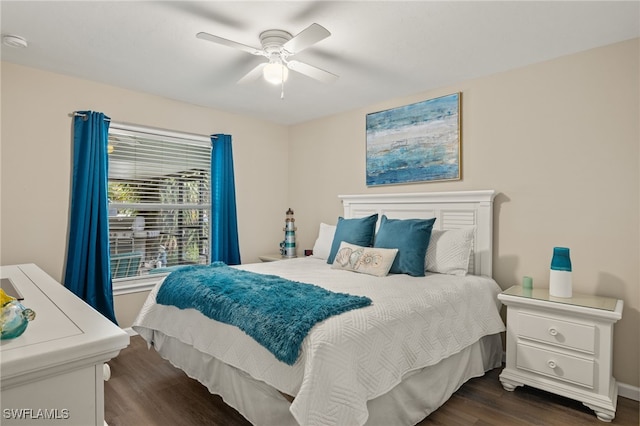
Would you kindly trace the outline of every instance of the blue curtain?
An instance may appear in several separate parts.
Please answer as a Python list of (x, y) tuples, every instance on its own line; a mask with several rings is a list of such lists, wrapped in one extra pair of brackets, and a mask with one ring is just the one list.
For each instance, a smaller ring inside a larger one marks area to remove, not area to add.
[(222, 134), (211, 135), (212, 145), (211, 168), (211, 200), (212, 204), (211, 221), (211, 261), (222, 261), (229, 265), (237, 265), (241, 263), (238, 236), (234, 174), (231, 136)]
[(109, 118), (102, 113), (90, 111), (83, 111), (74, 117), (73, 154), (73, 169), (68, 248), (64, 284), (71, 291), (117, 325), (114, 312), (109, 252), (107, 189), (108, 164), (107, 153)]

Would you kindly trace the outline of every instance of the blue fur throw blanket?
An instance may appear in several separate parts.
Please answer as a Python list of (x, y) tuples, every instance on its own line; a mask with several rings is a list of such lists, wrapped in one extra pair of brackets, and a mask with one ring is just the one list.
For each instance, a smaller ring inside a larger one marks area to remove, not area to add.
[(217, 262), (210, 265), (194, 265), (181, 268), (169, 274), (159, 289), (156, 298), (157, 304), (172, 305), (182, 309), (192, 308), (198, 310), (209, 318), (238, 327), (274, 354), (277, 359), (290, 365), (294, 364), (299, 355), (301, 344), (308, 333), (315, 324), (340, 313), (370, 305), (372, 301), (366, 297), (332, 292), (314, 285), (292, 281), (273, 275), (265, 275), (232, 268), (221, 262)]

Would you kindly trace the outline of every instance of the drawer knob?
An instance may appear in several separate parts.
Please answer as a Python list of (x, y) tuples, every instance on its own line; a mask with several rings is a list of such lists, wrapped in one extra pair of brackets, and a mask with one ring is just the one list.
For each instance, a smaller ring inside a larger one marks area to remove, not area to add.
[(103, 366), (103, 377), (104, 381), (108, 381), (110, 379), (111, 375), (111, 371), (109, 365), (106, 363), (104, 363)]
[(554, 327), (552, 327), (554, 326), (550, 327), (548, 331), (551, 336), (556, 336), (558, 334), (558, 330)]
[(555, 361), (553, 360), (549, 360), (547, 363), (548, 367), (552, 369), (555, 369), (557, 365)]

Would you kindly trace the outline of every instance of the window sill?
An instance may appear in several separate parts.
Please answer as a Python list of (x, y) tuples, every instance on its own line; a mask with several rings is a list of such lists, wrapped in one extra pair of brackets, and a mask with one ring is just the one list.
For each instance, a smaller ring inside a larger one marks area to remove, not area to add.
[(112, 291), (114, 296), (117, 296), (132, 293), (142, 292), (151, 290), (159, 283), (163, 281), (168, 274), (168, 272), (165, 274), (161, 274), (147, 275), (139, 277), (115, 279), (113, 280)]

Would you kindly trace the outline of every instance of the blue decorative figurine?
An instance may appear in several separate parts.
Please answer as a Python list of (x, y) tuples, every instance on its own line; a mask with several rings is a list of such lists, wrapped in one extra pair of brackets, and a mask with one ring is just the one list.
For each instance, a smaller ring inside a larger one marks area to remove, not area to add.
[(295, 226), (295, 220), (293, 216), (294, 212), (290, 207), (286, 213), (286, 218), (284, 232), (285, 230), (285, 240), (280, 244), (281, 250), (281, 255), (284, 257), (291, 258), (296, 257), (296, 251), (295, 232), (297, 228)]
[(32, 309), (26, 308), (18, 301), (14, 298), (6, 294), (4, 290), (0, 289), (0, 304), (1, 308), (0, 317), (0, 330), (1, 332), (0, 339), (9, 339), (18, 337), (25, 331), (29, 322), (35, 319), (35, 313)]

